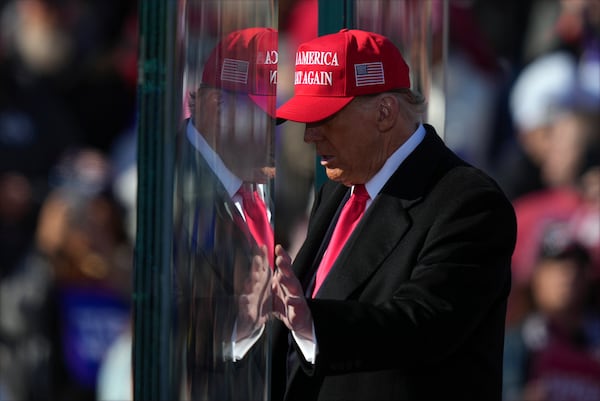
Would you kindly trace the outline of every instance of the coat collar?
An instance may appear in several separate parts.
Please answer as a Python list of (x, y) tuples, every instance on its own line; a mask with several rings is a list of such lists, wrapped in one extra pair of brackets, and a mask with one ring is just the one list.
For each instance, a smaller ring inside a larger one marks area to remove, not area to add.
[[(428, 190), (439, 178), (445, 169), (440, 167), (453, 156), (431, 126), (426, 125), (427, 133), (422, 142), (393, 174), (377, 196), (348, 241), (348, 246), (341, 253), (318, 293), (317, 298), (348, 299), (354, 291), (361, 287), (380, 266), (411, 226), (412, 222), (408, 210), (413, 206), (419, 203)], [(329, 226), (348, 188), (340, 184), (327, 183), (323, 190), (323, 199), (316, 210), (305, 244), (299, 253), (294, 264), (297, 274), (303, 279), (303, 285), (307, 286), (316, 267), (312, 264), (314, 259), (319, 260), (323, 250), (319, 248), (325, 237)]]

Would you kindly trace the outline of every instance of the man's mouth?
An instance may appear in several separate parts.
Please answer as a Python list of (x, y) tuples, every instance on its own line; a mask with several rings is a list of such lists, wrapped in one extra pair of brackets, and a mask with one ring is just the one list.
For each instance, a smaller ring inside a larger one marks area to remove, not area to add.
[(334, 156), (330, 155), (320, 155), (321, 161), (321, 165), (326, 165), (330, 163), (334, 158)]

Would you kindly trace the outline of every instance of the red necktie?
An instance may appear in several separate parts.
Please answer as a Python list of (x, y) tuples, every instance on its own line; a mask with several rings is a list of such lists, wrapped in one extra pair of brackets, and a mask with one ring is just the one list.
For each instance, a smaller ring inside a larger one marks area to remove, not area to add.
[(267, 215), (266, 205), (255, 189), (248, 188), (246, 183), (237, 192), (242, 196), (243, 202), (243, 209), (248, 227), (253, 237), (259, 246), (266, 245), (268, 250), (270, 268), (274, 267), (274, 234)]
[(364, 212), (369, 195), (363, 185), (355, 185), (353, 193), (343, 207), (332, 235), (327, 249), (322, 259), (317, 271), (314, 290), (312, 296), (315, 297), (320, 286), (329, 272), (333, 264), (348, 238)]

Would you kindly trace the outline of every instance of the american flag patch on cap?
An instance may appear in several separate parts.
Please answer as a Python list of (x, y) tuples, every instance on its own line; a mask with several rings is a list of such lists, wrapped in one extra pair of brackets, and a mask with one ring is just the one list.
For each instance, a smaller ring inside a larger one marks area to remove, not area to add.
[(248, 79), (249, 64), (248, 61), (225, 58), (223, 62), (221, 73), (221, 80), (224, 81), (246, 84)]
[(385, 84), (384, 72), (382, 62), (373, 62), (369, 63), (356, 64), (354, 65), (355, 71), (356, 87), (361, 86), (381, 84)]

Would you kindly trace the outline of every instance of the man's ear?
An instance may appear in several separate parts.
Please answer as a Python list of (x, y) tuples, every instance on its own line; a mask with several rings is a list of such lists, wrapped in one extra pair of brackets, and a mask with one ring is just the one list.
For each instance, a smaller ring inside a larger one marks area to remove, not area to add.
[(390, 94), (384, 94), (378, 98), (377, 111), (377, 125), (380, 131), (385, 132), (392, 128), (396, 123), (398, 117), (399, 109), (399, 104), (398, 99), (394, 96)]

